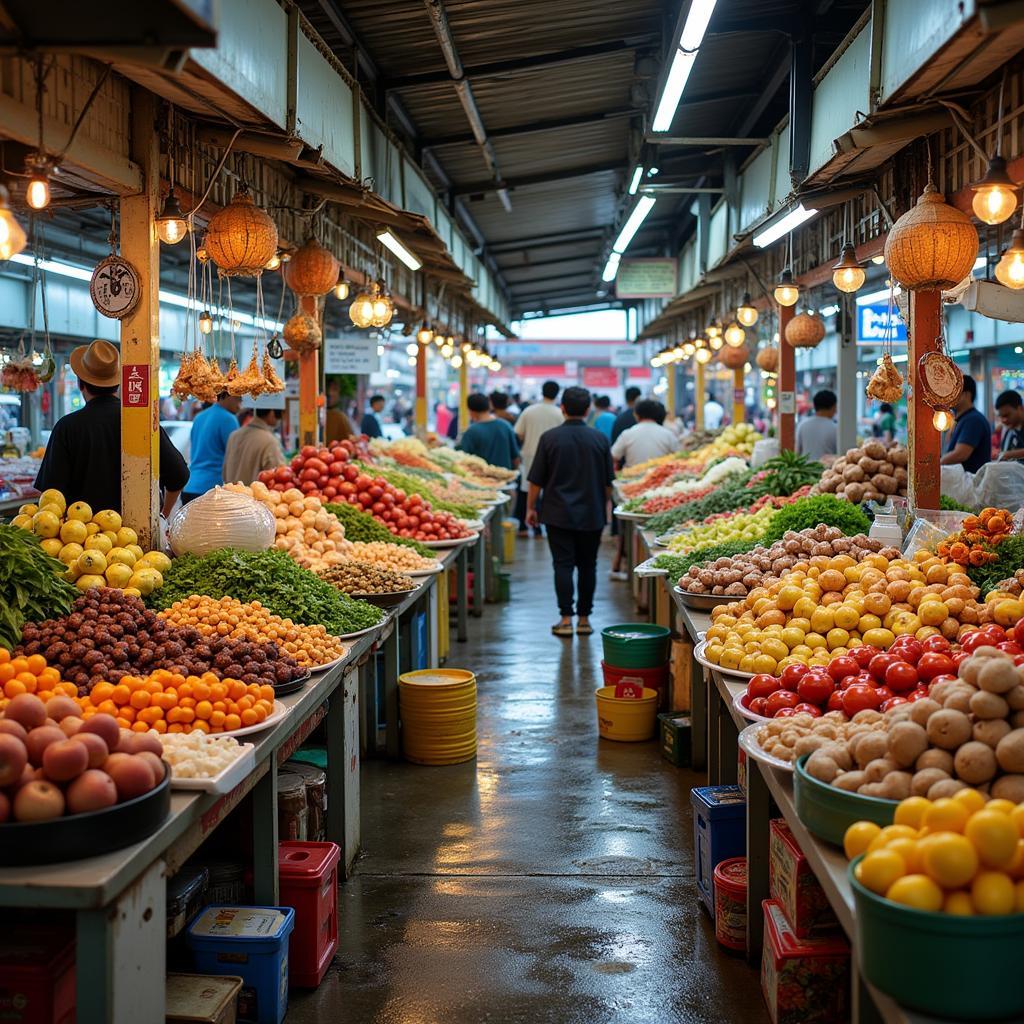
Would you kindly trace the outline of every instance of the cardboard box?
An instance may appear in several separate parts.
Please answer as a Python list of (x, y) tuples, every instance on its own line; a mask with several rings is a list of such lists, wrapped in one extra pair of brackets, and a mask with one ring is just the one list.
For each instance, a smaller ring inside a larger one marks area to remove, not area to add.
[(785, 820), (778, 818), (770, 820), (769, 890), (771, 898), (780, 905), (794, 934), (801, 939), (835, 930), (840, 926), (821, 886)]

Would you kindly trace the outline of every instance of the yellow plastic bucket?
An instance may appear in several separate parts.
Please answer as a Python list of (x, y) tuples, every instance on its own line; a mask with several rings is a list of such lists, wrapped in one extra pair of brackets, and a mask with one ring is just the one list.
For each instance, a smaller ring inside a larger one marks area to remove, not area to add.
[(642, 698), (615, 698), (615, 687), (600, 687), (595, 692), (599, 731), (601, 738), (619, 741), (633, 742), (651, 739), (655, 735), (657, 708), (659, 695), (657, 690), (644, 688)]
[(474, 673), (456, 669), (432, 669), (405, 673), (399, 676), (399, 702), (403, 753), (410, 762), (427, 765), (444, 765), (458, 763), (475, 758), (477, 746), (476, 725), (476, 681)]
[(506, 564), (514, 563), (515, 555), (516, 537), (518, 528), (518, 524), (513, 520), (505, 519), (502, 523), (503, 530), (502, 534), (503, 540), (503, 556), (502, 561)]

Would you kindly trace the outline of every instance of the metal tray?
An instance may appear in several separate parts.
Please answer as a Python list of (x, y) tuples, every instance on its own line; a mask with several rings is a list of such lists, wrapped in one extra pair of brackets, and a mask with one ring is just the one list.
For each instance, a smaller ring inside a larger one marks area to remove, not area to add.
[(692, 594), (676, 586), (672, 590), (678, 595), (680, 602), (687, 607), (695, 610), (708, 611), (722, 604), (729, 603), (735, 599), (724, 595), (698, 594)]
[(410, 589), (397, 592), (381, 593), (350, 593), (346, 596), (373, 604), (378, 607), (387, 608), (398, 605), (409, 596), (421, 588), (417, 586)]

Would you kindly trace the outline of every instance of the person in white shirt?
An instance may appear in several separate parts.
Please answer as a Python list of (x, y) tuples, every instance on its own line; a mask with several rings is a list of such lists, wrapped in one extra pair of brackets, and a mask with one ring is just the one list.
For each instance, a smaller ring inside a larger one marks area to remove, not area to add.
[(715, 399), (711, 392), (708, 392), (707, 399), (704, 408), (704, 428), (709, 431), (718, 430), (721, 426), (725, 411), (724, 407), (719, 403)]
[(649, 399), (638, 402), (633, 408), (638, 422), (618, 436), (611, 449), (613, 458), (628, 468), (655, 458), (671, 454), (677, 450), (677, 442), (675, 434), (663, 424), (666, 414), (665, 407), (659, 401)]
[[(528, 406), (519, 416), (513, 428), (520, 443), (521, 473), (516, 508), (516, 516), (519, 521), (519, 536), (529, 536), (526, 520), (526, 497), (529, 486), (527, 481), (541, 435), (548, 430), (562, 425), (564, 418), (560, 408), (555, 401), (561, 388), (557, 382), (549, 380), (542, 385), (542, 401)], [(543, 537), (541, 527), (534, 527), (534, 537)]]

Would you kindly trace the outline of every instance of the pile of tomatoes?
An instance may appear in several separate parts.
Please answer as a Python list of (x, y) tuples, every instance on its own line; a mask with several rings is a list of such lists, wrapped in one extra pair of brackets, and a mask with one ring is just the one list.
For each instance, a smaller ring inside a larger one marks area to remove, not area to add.
[(346, 464), (358, 459), (368, 458), (369, 454), (365, 439), (357, 441), (332, 441), (328, 447), (304, 446), (288, 465), (259, 473), (258, 479), (268, 487), (282, 492), (294, 488), (327, 501), (335, 500), (345, 494), (341, 487), (345, 481), (352, 482), (359, 474), (358, 468)]

